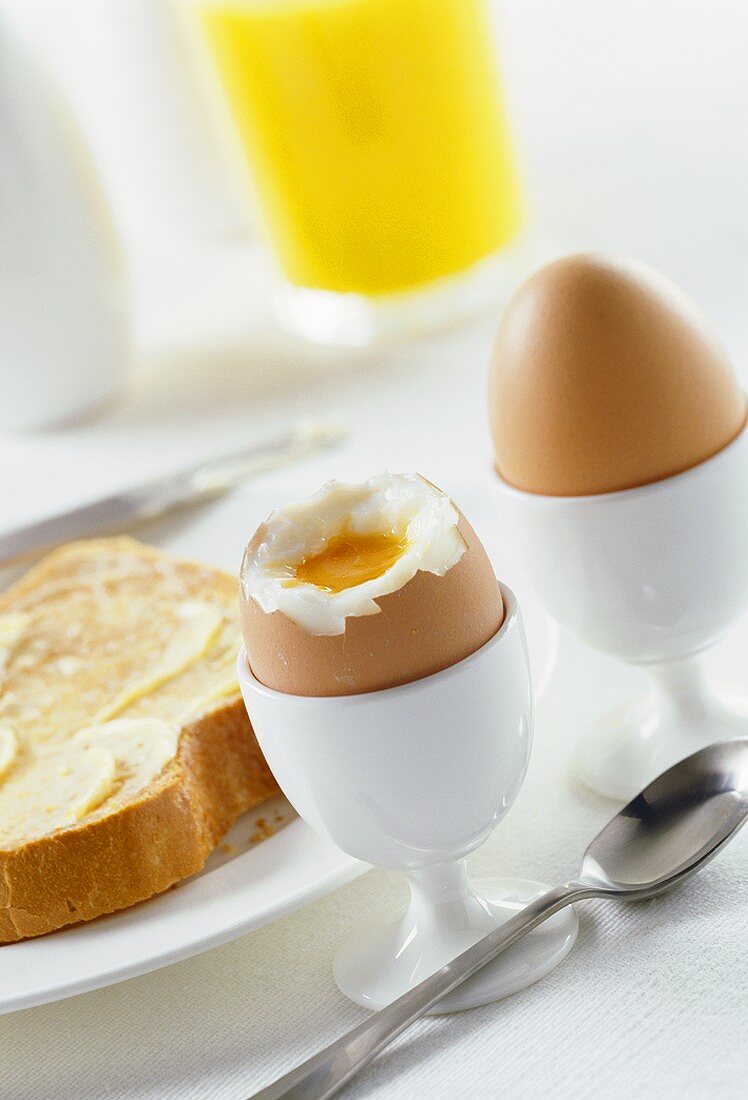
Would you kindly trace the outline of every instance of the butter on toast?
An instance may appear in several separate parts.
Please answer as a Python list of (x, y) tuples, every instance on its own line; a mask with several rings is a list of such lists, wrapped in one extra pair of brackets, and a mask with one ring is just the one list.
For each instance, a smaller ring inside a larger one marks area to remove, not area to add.
[(197, 870), (239, 815), (278, 791), (256, 742), (238, 691), (234, 668), (239, 639), (236, 579), (216, 569), (172, 557), (127, 537), (72, 543), (52, 553), (0, 597), (0, 944), (24, 939), (124, 908), (158, 893)]

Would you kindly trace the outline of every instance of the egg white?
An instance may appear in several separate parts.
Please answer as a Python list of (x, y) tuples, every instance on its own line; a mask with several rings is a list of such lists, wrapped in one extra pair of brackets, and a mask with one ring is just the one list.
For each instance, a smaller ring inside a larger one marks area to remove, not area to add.
[[(253, 599), (266, 613), (280, 611), (310, 633), (331, 635), (344, 634), (347, 617), (372, 615), (381, 611), (375, 600), (405, 586), (419, 570), (442, 576), (459, 561), (467, 547), (458, 529), (459, 513), (448, 496), (416, 474), (396, 475), (386, 471), (357, 486), (332, 480), (307, 500), (277, 509), (258, 529), (245, 551), (240, 577), (245, 597)], [(288, 585), (288, 569), (306, 558), (321, 553), (331, 538), (345, 530), (355, 534), (403, 533), (407, 542), (405, 550), (385, 572), (375, 578), (333, 593), (306, 582)]]

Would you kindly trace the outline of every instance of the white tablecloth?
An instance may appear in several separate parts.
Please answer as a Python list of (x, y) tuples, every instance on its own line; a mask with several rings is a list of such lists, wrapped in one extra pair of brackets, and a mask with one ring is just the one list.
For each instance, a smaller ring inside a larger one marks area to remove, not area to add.
[[(402, 1100), (473, 1098), (625, 1098), (638, 1093), (655, 1097), (737, 1100), (744, 1095), (748, 1061), (745, 1038), (747, 1010), (748, 832), (683, 889), (658, 900), (628, 907), (593, 902), (579, 907), (581, 926), (575, 951), (548, 978), (502, 1003), (418, 1024), (349, 1087), (350, 1097)], [(116, 1100), (240, 1100), (366, 1017), (337, 991), (330, 970), (335, 946), (348, 931), (403, 902), (405, 892), (397, 877), (377, 870), (297, 914), (225, 946), (156, 973), (67, 1001), (0, 1018), (0, 1095), (11, 1100)], [(541, 709), (531, 771), (516, 807), (470, 864), (477, 875), (503, 873), (557, 881), (574, 875), (577, 855), (610, 810), (610, 804), (585, 792), (565, 771), (574, 737), (584, 720), (598, 711), (610, 665), (566, 646), (555, 682)]]
[[(263, 480), (279, 499), (310, 491), (329, 476), (364, 477), (381, 468), (419, 469), (456, 496), (487, 469), (489, 449), (483, 406), (484, 377), (493, 321), (407, 347), (370, 355), (311, 353), (267, 330), (251, 260), (243, 250), (195, 248), (176, 258), (136, 256), (139, 355), (132, 391), (119, 407), (80, 427), (0, 440), (0, 515), (8, 526), (268, 432), (300, 413), (345, 416), (354, 430), (346, 450)], [(570, 4), (505, 3), (506, 46), (534, 189), (538, 225), (562, 244), (626, 250), (658, 263), (692, 292), (713, 315), (739, 365), (748, 349), (745, 303), (748, 286), (748, 163), (743, 146), (748, 105), (742, 10), (724, 0), (711, 4), (578, 1)], [(580, 938), (570, 957), (544, 981), (503, 1003), (419, 1024), (350, 1087), (349, 1096), (395, 1100), (474, 1098), (623, 1098), (639, 1092), (661, 1099), (742, 1098), (748, 1078), (748, 952), (748, 833), (683, 889), (659, 900), (629, 908), (593, 903), (582, 906)], [(239, 1100), (363, 1019), (364, 1013), (339, 995), (330, 973), (334, 947), (349, 930), (403, 902), (405, 888), (392, 874), (373, 872), (301, 912), (206, 954), (118, 986), (0, 1019), (0, 1096), (12, 1100)], [(531, 770), (516, 807), (471, 863), (476, 874), (506, 873), (554, 882), (573, 876), (583, 847), (612, 807), (579, 787), (568, 771), (573, 742), (584, 724), (627, 693), (634, 680), (612, 662), (564, 641), (554, 681), (540, 711)]]

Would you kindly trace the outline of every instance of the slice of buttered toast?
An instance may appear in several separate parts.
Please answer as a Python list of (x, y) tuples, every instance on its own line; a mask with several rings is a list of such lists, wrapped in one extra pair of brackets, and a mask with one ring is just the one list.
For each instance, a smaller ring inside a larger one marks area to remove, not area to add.
[(234, 666), (239, 640), (236, 579), (211, 567), (174, 558), (126, 537), (73, 543), (52, 553), (0, 597), (0, 944), (27, 938), (132, 905), (159, 892), (201, 868), (208, 855), (240, 814), (278, 791), (258, 747), (239, 695)]

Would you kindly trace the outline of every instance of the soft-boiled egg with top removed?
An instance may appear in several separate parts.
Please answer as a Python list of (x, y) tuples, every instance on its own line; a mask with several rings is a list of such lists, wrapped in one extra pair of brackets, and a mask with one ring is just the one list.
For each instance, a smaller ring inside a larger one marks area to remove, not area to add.
[(724, 349), (693, 302), (661, 274), (639, 262), (596, 255), (571, 255), (541, 268), (522, 285), (507, 306), (500, 324), (491, 367), (488, 399), (497, 470), (505, 482), (527, 492), (551, 496), (590, 495), (630, 489), (678, 474), (714, 456), (740, 433), (746, 422), (746, 401)]
[(447, 495), (417, 474), (397, 475), (385, 472), (358, 486), (332, 481), (308, 499), (276, 510), (257, 530), (245, 552), (240, 576), (242, 625), (248, 662), (256, 679), (274, 690), (305, 696), (327, 696), (363, 693), (408, 683), (452, 666), (480, 648), (500, 629), (504, 613), (501, 592), (485, 550), (469, 524)]

